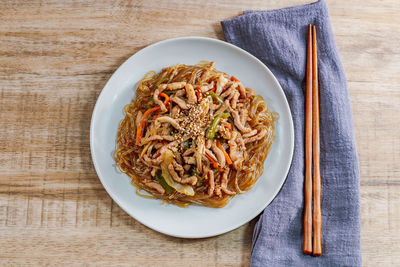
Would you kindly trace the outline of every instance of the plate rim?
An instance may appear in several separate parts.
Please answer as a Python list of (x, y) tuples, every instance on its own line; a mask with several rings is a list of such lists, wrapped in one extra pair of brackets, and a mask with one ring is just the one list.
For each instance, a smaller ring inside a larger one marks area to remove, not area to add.
[[(157, 232), (170, 236), (181, 238), (206, 238), (220, 235), (234, 230), (247, 223), (256, 217), (268, 207), (279, 194), (285, 183), (292, 163), (294, 151), (294, 124), (290, 106), (286, 96), (278, 80), (268, 67), (259, 59), (245, 50), (239, 47), (219, 39), (199, 36), (185, 36), (181, 37), (171, 38), (159, 41), (146, 46), (130, 56), (116, 69), (107, 81), (97, 98), (91, 117), (90, 130), (90, 144), (91, 158), (97, 175), (102, 185), (108, 194), (116, 204), (130, 216), (147, 227)], [(114, 194), (100, 174), (101, 172), (99, 165), (95, 157), (94, 146), (94, 134), (95, 118), (99, 108), (99, 100), (105, 92), (105, 89), (124, 65), (134, 57), (138, 56), (155, 47), (169, 43), (183, 40), (202, 40), (227, 46), (250, 57), (263, 67), (265, 70), (271, 77), (276, 86), (280, 89), (279, 93), (283, 98), (289, 118), (289, 127), (290, 135), (289, 146), (290, 152), (289, 159), (284, 167), (285, 178), (280, 181), (280, 183), (269, 202), (267, 202), (254, 211), (254, 216), (250, 216), (244, 220), (223, 229), (223, 230), (201, 235), (191, 234), (176, 234), (150, 225), (139, 218), (122, 205), (118, 196)]]

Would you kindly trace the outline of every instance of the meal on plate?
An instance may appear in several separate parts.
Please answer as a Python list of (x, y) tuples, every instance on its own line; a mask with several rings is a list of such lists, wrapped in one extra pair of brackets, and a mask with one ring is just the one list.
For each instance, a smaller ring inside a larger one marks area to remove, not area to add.
[[(143, 196), (162, 199), (180, 206), (191, 204), (213, 207), (223, 207), (237, 194), (249, 190), (263, 172), (263, 164), (274, 141), (274, 123), (278, 118), (278, 114), (268, 110), (266, 102), (250, 88), (246, 88), (238, 79), (215, 69), (215, 62), (202, 61), (197, 65), (176, 65), (165, 68), (158, 74), (151, 71), (139, 82), (136, 92), (136, 97), (125, 108), (125, 118), (121, 121), (118, 131), (114, 158), (121, 171), (127, 174), (137, 188), (137, 193)], [(140, 194), (141, 189), (146, 191), (153, 196)]]

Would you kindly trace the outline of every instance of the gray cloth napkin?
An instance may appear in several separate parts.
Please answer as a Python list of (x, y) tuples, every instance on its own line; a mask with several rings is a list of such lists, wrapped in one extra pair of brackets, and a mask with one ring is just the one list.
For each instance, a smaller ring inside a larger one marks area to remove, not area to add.
[[(247, 11), (241, 16), (222, 22), (223, 31), (227, 41), (246, 50), (261, 60), (276, 76), (285, 93), (291, 108), (295, 131), (295, 146), (292, 164), (286, 181), (279, 194), (261, 215), (254, 229), (251, 266), (361, 266), (360, 231), (359, 171), (353, 128), (351, 109), (344, 71), (339, 56), (330, 24), (328, 10), (324, 0), (312, 4), (268, 11)], [(303, 254), (302, 250), (303, 238), (303, 193), (304, 171), (304, 116), (307, 28), (308, 24), (316, 25), (317, 33), (319, 64), (321, 148), (321, 174), (322, 244), (323, 254), (319, 258)]]

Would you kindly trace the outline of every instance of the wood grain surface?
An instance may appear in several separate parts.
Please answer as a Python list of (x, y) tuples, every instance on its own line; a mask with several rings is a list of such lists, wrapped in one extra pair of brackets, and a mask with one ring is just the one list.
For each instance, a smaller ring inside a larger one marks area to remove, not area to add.
[[(1, 1), (0, 16), (0, 239), (0, 266), (19, 265), (29, 266), (48, 265), (78, 266), (82, 265), (121, 266), (249, 266), (252, 232), (255, 220), (229, 233), (216, 237), (198, 240), (188, 240), (169, 237), (150, 230), (130, 217), (113, 202), (102, 187), (91, 162), (89, 143), (89, 124), (96, 99), (105, 84), (117, 67), (136, 51), (154, 42), (173, 37), (198, 35), (224, 39), (219, 21), (241, 14), (245, 9), (272, 9), (311, 2), (298, 0), (248, 1), (229, 0), (139, 1), (8, 1)], [(372, 1), (350, 0), (345, 2), (332, 0), (328, 2), (333, 28), (347, 76), (351, 98), (361, 172), (362, 248), (364, 266), (398, 266), (400, 259), (400, 8), (399, 0)]]

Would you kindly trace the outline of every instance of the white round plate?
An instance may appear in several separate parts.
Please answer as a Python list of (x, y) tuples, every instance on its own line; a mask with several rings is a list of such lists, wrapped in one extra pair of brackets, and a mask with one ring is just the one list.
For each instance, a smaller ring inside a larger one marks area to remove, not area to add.
[[(92, 116), (90, 132), (90, 140), (92, 159), (98, 175), (104, 187), (115, 202), (132, 217), (148, 227), (165, 234), (177, 237), (190, 238), (200, 238), (213, 236), (228, 232), (248, 222), (260, 213), (274, 198), (278, 193), (286, 178), (292, 158), (294, 143), (293, 123), (289, 107), (284, 93), (276, 79), (268, 68), (259, 60), (244, 50), (225, 42), (215, 39), (200, 37), (185, 37), (162, 41), (151, 45), (141, 50), (132, 56), (118, 68), (106, 84), (97, 100)], [(202, 60), (216, 61), (216, 69), (238, 78), (245, 86), (253, 89), (264, 98), (271, 110), (279, 113), (279, 119), (276, 123), (276, 140), (264, 164), (264, 173), (250, 191), (236, 196), (224, 208), (210, 208), (191, 205), (187, 208), (181, 208), (171, 204), (162, 204), (160, 200), (142, 198), (135, 193), (135, 187), (131, 185), (130, 178), (118, 170), (112, 156), (115, 149), (115, 143), (119, 123), (124, 117), (123, 108), (133, 99), (137, 84), (149, 70), (161, 71), (162, 68), (180, 63), (192, 65), (197, 64)]]

